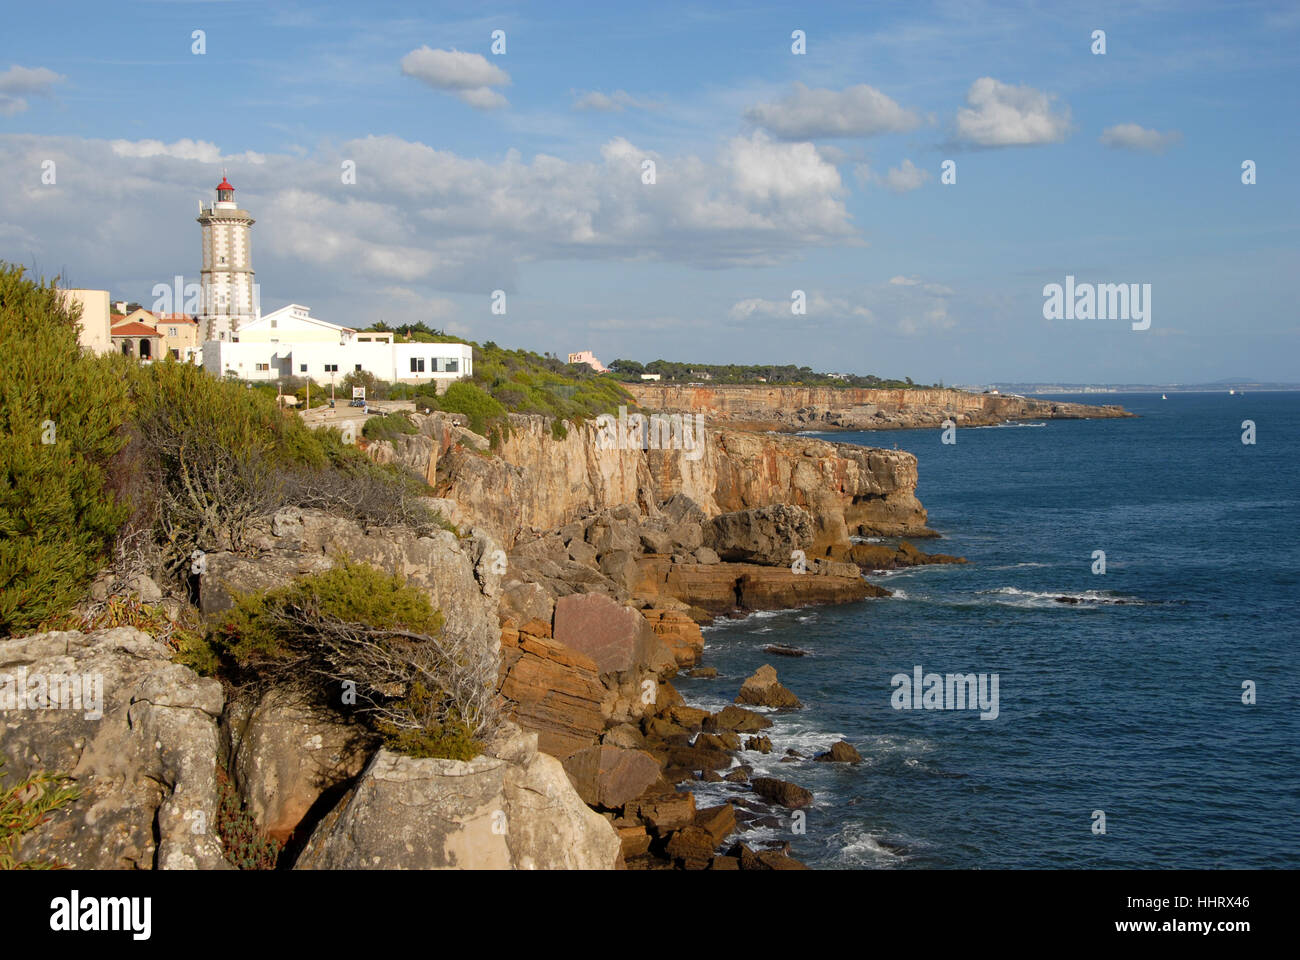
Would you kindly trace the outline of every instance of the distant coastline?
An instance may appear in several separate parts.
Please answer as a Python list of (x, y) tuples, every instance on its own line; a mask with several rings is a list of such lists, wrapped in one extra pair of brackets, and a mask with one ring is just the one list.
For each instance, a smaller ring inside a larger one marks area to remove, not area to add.
[[(1187, 393), (1266, 392), (1291, 392), (1300, 391), (1300, 383), (1241, 381), (1234, 380), (1195, 384), (1166, 384), (1162, 385), (1144, 384), (1067, 384), (998, 382), (992, 386), (1004, 393), (1016, 393), (1033, 396), (1056, 395)], [(987, 389), (989, 385), (956, 387), (956, 389), (978, 391)]]

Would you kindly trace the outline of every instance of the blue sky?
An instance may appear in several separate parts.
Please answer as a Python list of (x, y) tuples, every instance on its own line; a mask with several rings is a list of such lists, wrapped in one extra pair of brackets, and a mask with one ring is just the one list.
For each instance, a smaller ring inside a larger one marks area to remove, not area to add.
[[(320, 317), (353, 325), (422, 319), (471, 338), (562, 353), (590, 347), (599, 357), (779, 363), (954, 383), (1024, 380), (1186, 382), (1231, 377), (1300, 381), (1300, 335), (1293, 278), (1300, 274), (1297, 101), (1300, 85), (1300, 4), (1257, 3), (689, 5), (484, 4), (467, 17), (462, 4), (198, 2), (10, 4), (0, 54), (0, 257), (149, 304), (154, 284), (199, 272), (198, 207), (227, 168), (241, 204), (256, 217), (252, 245), (264, 309), (304, 302)], [(1151, 329), (1135, 332), (1127, 320), (1044, 320), (1042, 288), (1070, 274), (1082, 282), (1152, 284)], [(507, 291), (506, 315), (490, 313), (493, 289)], [(790, 313), (792, 290), (805, 291), (807, 314)], [(1255, 161), (1257, 183), (1241, 184), (1242, 161)], [(806, 54), (791, 53), (793, 30), (806, 32)], [(505, 55), (491, 52), (493, 30), (505, 31)], [(943, 162), (956, 163), (956, 184), (941, 183)], [(655, 161), (655, 184), (642, 183), (643, 160)], [(1106, 31), (1106, 54), (1091, 53), (1097, 29)], [(356, 183), (342, 183), (343, 162), (356, 163)], [(193, 54), (193, 30), (204, 30), (205, 53)], [(56, 183), (41, 183), (47, 160), (55, 161)]]

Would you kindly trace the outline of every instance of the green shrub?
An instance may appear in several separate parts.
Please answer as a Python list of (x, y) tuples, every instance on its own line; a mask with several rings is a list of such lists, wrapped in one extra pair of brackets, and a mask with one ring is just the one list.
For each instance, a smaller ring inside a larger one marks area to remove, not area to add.
[(106, 486), (110, 464), (128, 441), (122, 429), (129, 414), (125, 374), (129, 361), (120, 356), (94, 357), (83, 354), (78, 343), (79, 307), (67, 305), (54, 284), (26, 279), (23, 268), (0, 262), (0, 636), (23, 632), (67, 610), (83, 595), (129, 510)]
[(463, 380), (451, 383), (445, 394), (439, 398), (439, 409), (450, 412), (464, 414), (469, 418), (471, 431), (485, 436), (490, 419), (504, 419), (507, 411), (504, 406), (487, 392), (472, 383)]
[(364, 387), (366, 391), (365, 398), (370, 401), (390, 399), (392, 397), (391, 386), (388, 382), (380, 379), (370, 371), (350, 371), (343, 379), (338, 393), (339, 397), (350, 400), (352, 396), (352, 387)]
[(155, 499), (152, 517), (170, 569), (180, 570), (194, 550), (242, 549), (253, 521), (285, 505), (319, 508), (377, 525), (407, 524), (418, 527), (437, 522), (419, 498), (425, 491), (424, 482), (395, 465), (378, 465), (332, 428), (310, 430), (295, 413), (278, 409), (271, 395), (236, 382), (218, 380), (188, 364), (158, 364), (134, 368), (131, 378), (136, 405), (135, 426), (141, 438), (140, 482), (133, 486)]
[(216, 830), (221, 842), (223, 853), (228, 862), (242, 870), (274, 870), (283, 845), (279, 841), (264, 834), (245, 806), (226, 772), (218, 766), (216, 773), (218, 798)]
[(301, 577), (286, 586), (241, 596), (212, 630), (212, 644), (254, 679), (299, 686), (323, 700), (322, 688), (354, 690), (356, 710), (392, 748), (415, 755), (469, 759), (481, 750), (481, 738), (495, 730), (496, 651), (472, 649), (444, 633), (442, 614), (433, 608), (426, 593), (407, 585), (403, 578), (340, 558), (338, 565), (325, 572)]
[(411, 435), (419, 432), (418, 428), (403, 411), (399, 411), (369, 418), (364, 424), (362, 432), (364, 437), (371, 440), (393, 440), (399, 435)]
[[(60, 865), (48, 860), (17, 860), (16, 848), (22, 837), (46, 821), (51, 813), (78, 798), (80, 794), (78, 787), (65, 785), (71, 782), (69, 777), (38, 773), (27, 777), (7, 789), (0, 788), (0, 869), (53, 869)], [(0, 781), (7, 760), (0, 754)]]

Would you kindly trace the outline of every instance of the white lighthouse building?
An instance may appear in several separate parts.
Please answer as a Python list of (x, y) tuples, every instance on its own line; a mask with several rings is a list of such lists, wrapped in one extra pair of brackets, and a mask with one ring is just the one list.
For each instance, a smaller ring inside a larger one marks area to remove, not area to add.
[(200, 214), (197, 219), (202, 228), (203, 258), (201, 275), (202, 300), (199, 320), (203, 340), (220, 341), (237, 339), (240, 326), (257, 320), (260, 313), (251, 261), (251, 227), (255, 221), (247, 211), (238, 208), (234, 200), (234, 189), (223, 174), (223, 181), (216, 186), (217, 201), (207, 208), (200, 201)]

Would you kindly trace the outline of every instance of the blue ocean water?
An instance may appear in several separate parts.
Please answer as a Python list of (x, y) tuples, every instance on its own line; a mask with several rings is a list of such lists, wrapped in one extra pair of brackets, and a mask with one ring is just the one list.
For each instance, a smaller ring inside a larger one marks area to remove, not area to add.
[[(910, 450), (919, 460), (919, 496), (943, 539), (917, 542), (921, 549), (967, 556), (966, 566), (926, 567), (872, 578), (897, 593), (889, 599), (755, 615), (706, 628), (706, 663), (719, 669), (721, 678), (676, 680), (689, 702), (720, 709), (758, 665), (772, 663), (806, 709), (774, 715), (773, 754), (744, 753), (759, 774), (793, 780), (815, 793), (801, 835), (788, 822), (748, 834), (747, 841), (789, 840), (795, 856), (819, 868), (1247, 868), (1300, 866), (1300, 438), (1300, 392), (1232, 395), (1225, 393), (1109, 396), (1141, 419), (1045, 422), (959, 430), (956, 445), (941, 445), (939, 430), (833, 434), (827, 439)], [(919, 666), (928, 672), (998, 674), (999, 716), (987, 721), (971, 710), (896, 710), (890, 678)], [(788, 747), (810, 756), (843, 737), (865, 757), (861, 765), (778, 761)], [(748, 796), (732, 784), (696, 784), (699, 805)], [(775, 657), (761, 650), (768, 643), (792, 644), (813, 652), (804, 658)], [(1241, 443), (1246, 418), (1256, 424), (1256, 444)], [(1243, 681), (1254, 681), (1257, 703), (1243, 705)], [(1105, 551), (1105, 574), (1092, 573), (1096, 550)], [(1106, 833), (1094, 834), (1094, 811), (1104, 811)]]

